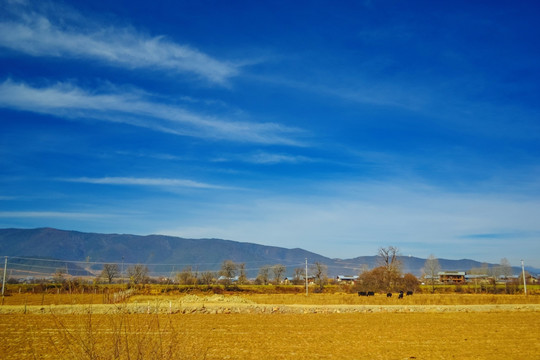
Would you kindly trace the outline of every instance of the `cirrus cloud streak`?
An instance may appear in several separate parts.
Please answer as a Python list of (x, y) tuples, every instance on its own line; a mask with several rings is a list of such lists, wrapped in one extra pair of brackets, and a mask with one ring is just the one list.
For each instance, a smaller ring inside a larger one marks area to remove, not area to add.
[(70, 83), (60, 83), (47, 87), (36, 87), (6, 79), (0, 86), (0, 107), (51, 115), (71, 119), (79, 119), (83, 118), (122, 123), (170, 134), (202, 138), (214, 140), (224, 140), (249, 143), (276, 144), (297, 146), (302, 144), (293, 137), (299, 134), (301, 130), (274, 123), (261, 123), (242, 121), (232, 121), (221, 118), (202, 115), (177, 106), (154, 101), (148, 95), (136, 90), (127, 91), (89, 92)]
[(170, 187), (185, 187), (207, 189), (222, 189), (222, 186), (215, 185), (184, 179), (153, 178), (116, 177), (91, 178), (85, 177), (79, 178), (72, 178), (60, 179), (61, 181), (82, 183), (112, 185), (124, 185), (147, 186)]
[(71, 9), (55, 5), (54, 12), (46, 6), (39, 7), (34, 4), (32, 9), (27, 3), (26, 6), (11, 6), (6, 13), (11, 13), (11, 18), (0, 21), (0, 46), (32, 56), (41, 57), (55, 57), (97, 60), (111, 66), (133, 69), (148, 69), (195, 74), (213, 83), (225, 83), (229, 78), (238, 74), (238, 66), (228, 62), (218, 60), (186, 45), (181, 45), (162, 36), (152, 36), (146, 35), (130, 27), (119, 27), (90, 20)]

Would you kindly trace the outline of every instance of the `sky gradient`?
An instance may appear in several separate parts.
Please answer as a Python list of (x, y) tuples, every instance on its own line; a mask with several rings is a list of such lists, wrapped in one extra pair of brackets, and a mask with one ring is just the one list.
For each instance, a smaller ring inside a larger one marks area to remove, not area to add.
[(51, 2), (47, 1), (0, 0), (0, 227), (52, 227), (89, 232), (173, 235), (194, 238), (210, 237), (307, 250), (331, 257), (344, 258), (376, 254), (379, 246), (397, 246), (403, 255), (498, 262), (505, 257), (516, 267), (523, 258), (526, 264), (540, 268), (540, 24), (540, 6), (534, 2), (492, 2), (372, 1), (341, 3), (322, 1), (223, 2), (219, 1), (164, 1), (150, 4), (142, 1)]

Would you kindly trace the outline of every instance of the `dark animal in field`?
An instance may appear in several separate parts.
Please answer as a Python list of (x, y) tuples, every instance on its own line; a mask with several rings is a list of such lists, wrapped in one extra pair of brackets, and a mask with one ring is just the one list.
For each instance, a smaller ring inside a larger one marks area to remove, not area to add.
[(374, 296), (375, 295), (373, 291), (368, 291), (367, 294), (367, 296)]
[(358, 294), (358, 296), (367, 296), (367, 292), (363, 291), (359, 291)]
[(387, 299), (388, 297), (392, 297), (392, 293), (387, 293), (386, 297), (387, 295)]
[(400, 291), (398, 298), (401, 299), (403, 299), (403, 291)]
[(406, 296), (410, 296), (411, 295), (412, 296), (413, 295), (413, 291), (407, 291), (406, 294)]

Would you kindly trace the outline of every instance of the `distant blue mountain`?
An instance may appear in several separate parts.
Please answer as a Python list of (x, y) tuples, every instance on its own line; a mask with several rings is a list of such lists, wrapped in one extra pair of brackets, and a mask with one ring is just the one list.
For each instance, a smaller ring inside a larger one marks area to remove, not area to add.
[[(292, 274), (295, 268), (303, 268), (307, 257), (309, 264), (319, 262), (327, 265), (329, 276), (346, 275), (356, 275), (362, 267), (373, 268), (377, 266), (378, 256), (362, 256), (351, 259), (333, 259), (301, 249), (291, 249), (218, 239), (190, 239), (159, 235), (142, 236), (125, 234), (103, 234), (61, 230), (50, 228), (39, 228), (35, 229), (0, 229), (0, 256), (8, 256), (10, 264), (18, 264), (19, 268), (23, 268), (25, 263), (32, 262), (26, 258), (35, 259), (33, 270), (52, 271), (62, 266), (60, 262), (52, 263), (48, 259), (63, 260), (67, 270), (80, 275), (99, 271), (104, 263), (114, 263), (125, 267), (136, 263), (147, 264), (153, 274), (168, 275), (189, 266), (198, 271), (217, 271), (225, 259), (246, 264), (246, 269), (249, 277), (255, 277), (262, 266), (267, 265), (282, 264), (286, 266), (288, 274)], [(481, 262), (467, 259), (457, 260), (438, 259), (443, 270), (458, 270), (465, 271), (483, 266)], [(425, 259), (410, 256), (402, 257), (403, 271), (421, 275)], [(540, 273), (539, 269), (527, 268), (532, 273)], [(516, 273), (520, 268), (515, 268)]]

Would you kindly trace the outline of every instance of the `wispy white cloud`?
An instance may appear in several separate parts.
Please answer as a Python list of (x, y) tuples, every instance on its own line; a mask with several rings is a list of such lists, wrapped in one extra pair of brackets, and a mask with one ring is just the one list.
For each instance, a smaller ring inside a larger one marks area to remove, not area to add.
[(288, 164), (309, 163), (320, 161), (306, 156), (298, 155), (294, 155), (279, 153), (272, 153), (263, 151), (259, 151), (254, 153), (250, 154), (223, 156), (212, 161), (219, 162), (238, 161), (247, 163), (269, 165), (288, 163)]
[(105, 121), (124, 123), (161, 132), (184, 136), (189, 136), (215, 140), (227, 140), (241, 142), (269, 144), (302, 145), (293, 137), (301, 133), (301, 130), (274, 123), (260, 123), (241, 121), (232, 121), (216, 117), (200, 115), (180, 107), (153, 101), (149, 95), (137, 90), (111, 91), (99, 93), (86, 91), (69, 83), (60, 83), (47, 87), (34, 87), (7, 79), (0, 86), (0, 107), (46, 114), (72, 119), (88, 118)]
[(123, 151), (122, 151), (116, 151), (116, 154), (124, 156), (143, 158), (148, 158), (161, 160), (165, 160), (176, 161), (182, 160), (185, 158), (178, 156), (174, 155), (165, 153), (141, 152)]
[(218, 60), (189, 46), (176, 43), (162, 36), (149, 36), (130, 27), (117, 27), (97, 21), (93, 22), (75, 11), (57, 4), (53, 7), (41, 6), (31, 1), (32, 6), (28, 4), (11, 4), (8, 9), (11, 16), (0, 21), (0, 46), (24, 53), (31, 56), (73, 58), (97, 60), (111, 66), (123, 67), (131, 69), (142, 68), (195, 74), (215, 83), (224, 83), (230, 78), (238, 74), (239, 67), (232, 63)]
[(153, 186), (162, 187), (183, 187), (207, 189), (221, 189), (225, 187), (184, 179), (153, 178), (118, 177), (107, 177), (97, 178), (82, 177), (78, 178), (69, 178), (59, 179), (60, 181), (73, 182), (94, 184), (117, 185)]
[(273, 153), (263, 152), (258, 152), (248, 157), (244, 160), (251, 162), (259, 164), (266, 164), (289, 163), (294, 163), (313, 162), (314, 160), (308, 157), (299, 155), (293, 155)]

